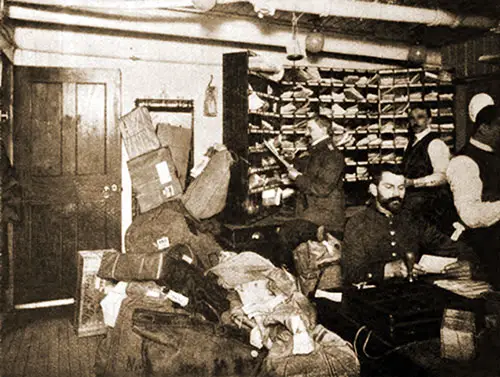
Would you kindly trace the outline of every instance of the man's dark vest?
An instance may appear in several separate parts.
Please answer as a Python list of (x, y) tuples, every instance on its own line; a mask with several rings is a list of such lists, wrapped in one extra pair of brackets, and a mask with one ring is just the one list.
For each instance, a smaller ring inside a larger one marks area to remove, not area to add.
[[(464, 239), (474, 250), (479, 257), (483, 267), (488, 276), (488, 280), (498, 289), (500, 288), (500, 222), (498, 222), (487, 228), (470, 229), (465, 232)], [(460, 153), (470, 158), (478, 165), (480, 173), (480, 178), (483, 184), (482, 197), (482, 201), (496, 201), (500, 200), (500, 157), (493, 153), (482, 150), (469, 143)]]
[[(454, 207), (451, 193), (448, 184), (436, 187), (411, 187), (407, 188), (404, 203), (404, 207), (415, 215), (421, 217), (427, 222), (436, 226), (443, 232), (447, 234), (453, 231), (452, 223), (459, 219)], [(428, 151), (429, 146), (431, 142), (440, 137), (435, 133), (431, 132), (413, 146), (409, 146), (405, 153), (403, 160), (403, 172), (406, 178), (414, 179), (427, 176), (433, 174), (433, 166)]]
[(480, 173), (480, 177), (483, 184), (482, 197), (482, 201), (496, 201), (500, 200), (500, 157), (491, 152), (484, 151), (469, 143), (460, 153), (469, 157), (478, 165)]
[(438, 138), (438, 135), (434, 133), (430, 133), (413, 146), (408, 146), (408, 147), (403, 158), (403, 171), (406, 178), (414, 179), (423, 177), (433, 173), (433, 167), (428, 152), (429, 145), (434, 139)]

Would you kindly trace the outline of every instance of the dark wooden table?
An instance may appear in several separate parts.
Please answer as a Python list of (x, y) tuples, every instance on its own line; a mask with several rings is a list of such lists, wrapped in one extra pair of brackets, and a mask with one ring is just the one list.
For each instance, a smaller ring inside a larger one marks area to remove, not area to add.
[[(318, 312), (318, 322), (337, 333), (345, 339), (354, 343), (361, 363), (362, 377), (418, 377), (422, 376), (437, 377), (491, 377), (500, 376), (500, 341), (498, 337), (500, 332), (495, 333), (482, 327), (478, 328), (477, 347), (477, 356), (474, 360), (467, 362), (459, 362), (441, 358), (439, 331), (432, 327), (427, 337), (420, 334), (419, 339), (404, 341), (398, 344), (391, 343), (385, 334), (380, 335), (362, 322), (363, 315), (353, 315), (352, 308), (346, 307), (345, 300), (346, 292), (344, 292), (344, 299), (342, 304), (323, 299), (313, 299)], [(478, 317), (485, 314), (479, 312)], [(372, 313), (364, 313), (368, 316)], [(476, 307), (479, 302), (475, 302)], [(364, 325), (364, 329), (360, 330)]]

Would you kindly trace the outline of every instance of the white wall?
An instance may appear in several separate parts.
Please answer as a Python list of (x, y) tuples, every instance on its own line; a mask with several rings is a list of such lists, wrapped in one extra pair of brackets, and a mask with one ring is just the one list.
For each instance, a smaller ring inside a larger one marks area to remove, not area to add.
[[(20, 66), (95, 68), (109, 68), (120, 69), (122, 78), (121, 113), (125, 114), (132, 109), (136, 98), (178, 98), (193, 99), (195, 105), (194, 128), (194, 145), (195, 163), (212, 143), (222, 141), (222, 53), (240, 51), (247, 47), (287, 64), (284, 51), (266, 50), (256, 46), (238, 47), (220, 43), (210, 43), (187, 40), (131, 36), (95, 33), (86, 31), (72, 31), (24, 26), (15, 28), (15, 42), (18, 48), (14, 55), (14, 65)], [(123, 151), (122, 176), (122, 235), (131, 221), (131, 187), (129, 174), (125, 163), (127, 155)], [(212, 74), (214, 78), (213, 85), (218, 86), (218, 116), (213, 118), (203, 117), (203, 105), (205, 89)], [(324, 58), (314, 62), (318, 65), (345, 68), (372, 69), (387, 67), (370, 63)]]

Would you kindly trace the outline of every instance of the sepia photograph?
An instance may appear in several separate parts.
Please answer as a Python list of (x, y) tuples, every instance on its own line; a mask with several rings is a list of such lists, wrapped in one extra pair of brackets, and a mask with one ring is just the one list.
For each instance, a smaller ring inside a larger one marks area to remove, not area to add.
[(0, 377), (500, 377), (500, 2), (491, 0), (0, 0)]

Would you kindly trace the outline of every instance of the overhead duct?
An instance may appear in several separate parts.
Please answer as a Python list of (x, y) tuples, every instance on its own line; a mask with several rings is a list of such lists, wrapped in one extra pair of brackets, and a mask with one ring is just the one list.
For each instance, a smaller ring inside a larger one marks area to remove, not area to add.
[[(27, 6), (10, 5), (8, 9), (8, 17), (13, 20), (64, 25), (126, 31), (132, 32), (220, 41), (244, 43), (248, 44), (278, 47), (284, 47), (284, 42), (290, 38), (290, 32), (289, 28), (246, 19), (228, 18), (206, 14), (195, 15), (176, 12), (170, 12), (170, 16), (163, 21), (158, 19), (142, 22), (132, 19), (124, 19), (118, 15), (114, 18), (109, 16), (83, 15), (74, 12), (70, 13), (31, 8)], [(323, 52), (401, 61), (407, 61), (414, 51), (414, 47), (399, 43), (381, 43), (369, 41), (364, 41), (358, 38), (338, 35), (333, 36), (326, 34)], [(441, 59), (439, 52), (427, 51), (421, 63), (433, 65), (440, 65)], [(306, 33), (298, 33), (298, 37), (303, 43), (306, 37)]]
[(430, 26), (469, 27), (476, 28), (489, 29), (498, 25), (498, 20), (480, 16), (461, 16), (444, 10), (423, 8), (389, 4), (376, 2), (347, 0), (247, 0), (253, 5), (256, 12), (268, 15), (273, 15), (276, 10), (291, 12), (315, 14), (324, 17), (330, 16), (335, 17), (342, 17), (368, 19), (397, 22), (414, 23), (424, 24)]
[(276, 10), (291, 12), (315, 14), (321, 16), (343, 17), (363, 19), (369, 19), (394, 22), (417, 23), (432, 26), (465, 27), (488, 29), (498, 27), (498, 20), (480, 16), (463, 16), (444, 10), (398, 5), (366, 1), (344, 0), (221, 0), (9, 0), (8, 3), (13, 4), (18, 3), (65, 7), (96, 8), (138, 9), (170, 9), (180, 7), (192, 7), (199, 10), (205, 11), (212, 8), (216, 4), (223, 4), (243, 2), (248, 2), (252, 4), (255, 10), (260, 16), (267, 15), (273, 16)]

